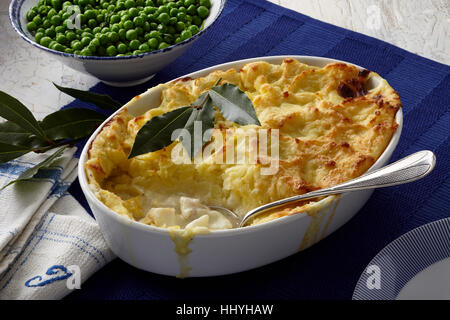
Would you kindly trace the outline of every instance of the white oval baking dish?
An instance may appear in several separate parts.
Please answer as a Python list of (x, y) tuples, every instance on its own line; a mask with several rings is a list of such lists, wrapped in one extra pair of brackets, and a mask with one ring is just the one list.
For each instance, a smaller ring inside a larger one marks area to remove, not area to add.
[[(167, 229), (146, 225), (126, 218), (112, 211), (96, 198), (89, 188), (83, 166), (87, 159), (87, 153), (92, 141), (114, 114), (95, 131), (86, 144), (80, 157), (78, 171), (80, 185), (108, 244), (114, 253), (123, 260), (140, 269), (164, 275), (179, 276), (181, 271), (185, 276), (193, 277), (214, 276), (235, 273), (262, 266), (289, 256), (309, 247), (332, 233), (352, 218), (371, 196), (373, 190), (368, 190), (344, 194), (338, 197), (328, 197), (322, 200), (318, 206), (325, 204), (313, 217), (304, 213), (297, 214), (262, 224), (238, 229), (212, 231), (210, 234), (198, 235), (188, 244), (192, 252), (184, 258), (175, 253), (175, 245)], [(195, 78), (203, 76), (217, 69), (239, 68), (248, 63), (261, 60), (276, 64), (281, 63), (284, 58), (294, 58), (306, 64), (321, 67), (333, 62), (344, 62), (327, 58), (289, 55), (291, 56), (281, 56), (261, 57), (231, 62), (204, 69), (184, 76)], [(125, 105), (132, 114), (137, 116), (158, 105), (160, 100), (160, 89), (150, 89)], [(396, 115), (398, 128), (384, 152), (369, 170), (378, 169), (387, 163), (397, 144), (402, 130), (403, 117), (401, 108)]]

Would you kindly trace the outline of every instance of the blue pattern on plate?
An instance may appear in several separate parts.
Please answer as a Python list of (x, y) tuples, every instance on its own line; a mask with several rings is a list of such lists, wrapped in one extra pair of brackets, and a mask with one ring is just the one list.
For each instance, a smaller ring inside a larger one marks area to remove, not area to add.
[(376, 288), (368, 289), (367, 282), (372, 273), (363, 272), (356, 286), (353, 296), (353, 300), (391, 300), (395, 299), (404, 286), (416, 275), (433, 264), (442, 260), (450, 257), (450, 219), (443, 219), (419, 227), (405, 234), (391, 243), (386, 247), (367, 265), (380, 267), (381, 285), (379, 289)]

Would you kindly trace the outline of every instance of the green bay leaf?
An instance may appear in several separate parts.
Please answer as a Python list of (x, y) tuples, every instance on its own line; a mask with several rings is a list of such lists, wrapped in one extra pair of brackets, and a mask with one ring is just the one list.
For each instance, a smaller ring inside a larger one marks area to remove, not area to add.
[(4, 143), (0, 142), (0, 163), (4, 163), (19, 157), (31, 151), (31, 149), (23, 146), (18, 146), (6, 143)]
[(37, 120), (35, 118), (29, 109), (25, 106), (18, 100), (4, 92), (0, 90), (0, 116), (7, 120), (11, 121), (30, 133), (32, 133), (44, 139), (46, 139), (45, 135)]
[[(182, 139), (181, 142), (183, 146), (188, 153), (191, 159), (193, 159), (206, 143), (210, 141), (211, 137), (211, 131), (214, 127), (214, 118), (215, 112), (214, 105), (211, 98), (209, 97), (208, 93), (204, 93), (191, 106), (194, 106), (193, 111), (184, 128), (189, 132), (191, 139)], [(201, 124), (201, 129), (199, 133), (202, 137), (196, 137), (195, 132), (195, 122), (198, 122), (197, 126)], [(197, 109), (195, 106), (199, 103), (200, 104)], [(197, 143), (195, 143), (194, 139), (198, 139)]]
[(106, 117), (102, 114), (95, 111), (83, 108), (69, 108), (67, 109), (59, 110), (47, 116), (41, 121), (41, 126), (49, 139), (56, 140), (69, 139), (76, 140), (89, 136), (95, 128), (104, 121)]
[(66, 146), (64, 146), (59, 149), (47, 158), (41, 162), (30, 168), (21, 173), (17, 179), (11, 181), (0, 189), (1, 190), (12, 184), (13, 184), (19, 181), (23, 181), (28, 180), (33, 178), (39, 170), (49, 168), (56, 159), (60, 157), (63, 153)]
[(57, 89), (75, 98), (88, 103), (91, 103), (102, 109), (111, 110), (115, 110), (119, 109), (122, 105), (121, 103), (113, 99), (109, 96), (105, 94), (99, 94), (87, 91), (70, 88), (60, 86), (54, 83), (53, 83)]
[(236, 123), (240, 125), (247, 125), (252, 124), (257, 125), (261, 125), (259, 121), (255, 110), (251, 101), (247, 95), (235, 85), (227, 83), (220, 86), (215, 86), (210, 89), (209, 94), (215, 104), (219, 109), (222, 115), (228, 120)]
[(187, 106), (163, 114), (159, 116), (152, 117), (137, 133), (133, 146), (128, 158), (132, 158), (138, 155), (159, 150), (170, 145), (172, 142), (172, 134), (175, 130), (183, 128), (191, 115), (193, 108)]

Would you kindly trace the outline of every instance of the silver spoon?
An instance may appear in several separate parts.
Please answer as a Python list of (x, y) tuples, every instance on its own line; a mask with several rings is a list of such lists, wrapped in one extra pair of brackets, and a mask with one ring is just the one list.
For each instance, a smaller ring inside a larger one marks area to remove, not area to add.
[(304, 194), (283, 199), (260, 206), (248, 212), (243, 218), (229, 209), (217, 206), (209, 206), (211, 209), (223, 212), (231, 219), (234, 227), (243, 227), (250, 219), (260, 215), (269, 210), (303, 200), (330, 195), (375, 188), (392, 186), (411, 182), (422, 178), (429, 174), (434, 168), (436, 161), (435, 155), (431, 151), (423, 150), (415, 153), (379, 169), (363, 175), (357, 178), (332, 187), (314, 191)]

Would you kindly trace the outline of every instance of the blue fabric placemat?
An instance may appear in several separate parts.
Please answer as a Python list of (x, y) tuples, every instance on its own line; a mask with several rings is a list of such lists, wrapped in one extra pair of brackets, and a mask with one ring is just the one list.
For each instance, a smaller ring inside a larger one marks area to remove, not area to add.
[[(379, 73), (399, 92), (403, 103), (404, 129), (398, 146), (393, 156), (392, 161), (422, 149), (433, 150), (437, 157), (437, 166), (432, 174), (419, 182), (377, 190), (357, 215), (341, 229), (308, 250), (267, 266), (247, 272), (222, 277), (186, 279), (182, 280), (141, 271), (117, 259), (95, 274), (66, 299), (235, 299), (245, 298), (260, 299), (350, 299), (359, 277), (373, 257), (386, 245), (404, 233), (420, 225), (450, 216), (450, 67), (418, 56), (379, 40), (324, 23), (265, 1), (251, 0), (228, 0), (220, 20), (182, 56), (147, 83), (136, 87), (123, 89), (109, 87), (101, 83), (93, 87), (92, 91), (109, 94), (121, 102), (125, 102), (150, 87), (190, 72), (221, 63), (251, 57), (289, 54), (321, 56), (339, 59), (354, 63)], [(74, 182), (69, 191), (89, 210), (78, 184)], [(67, 107), (82, 104), (78, 100)]]

